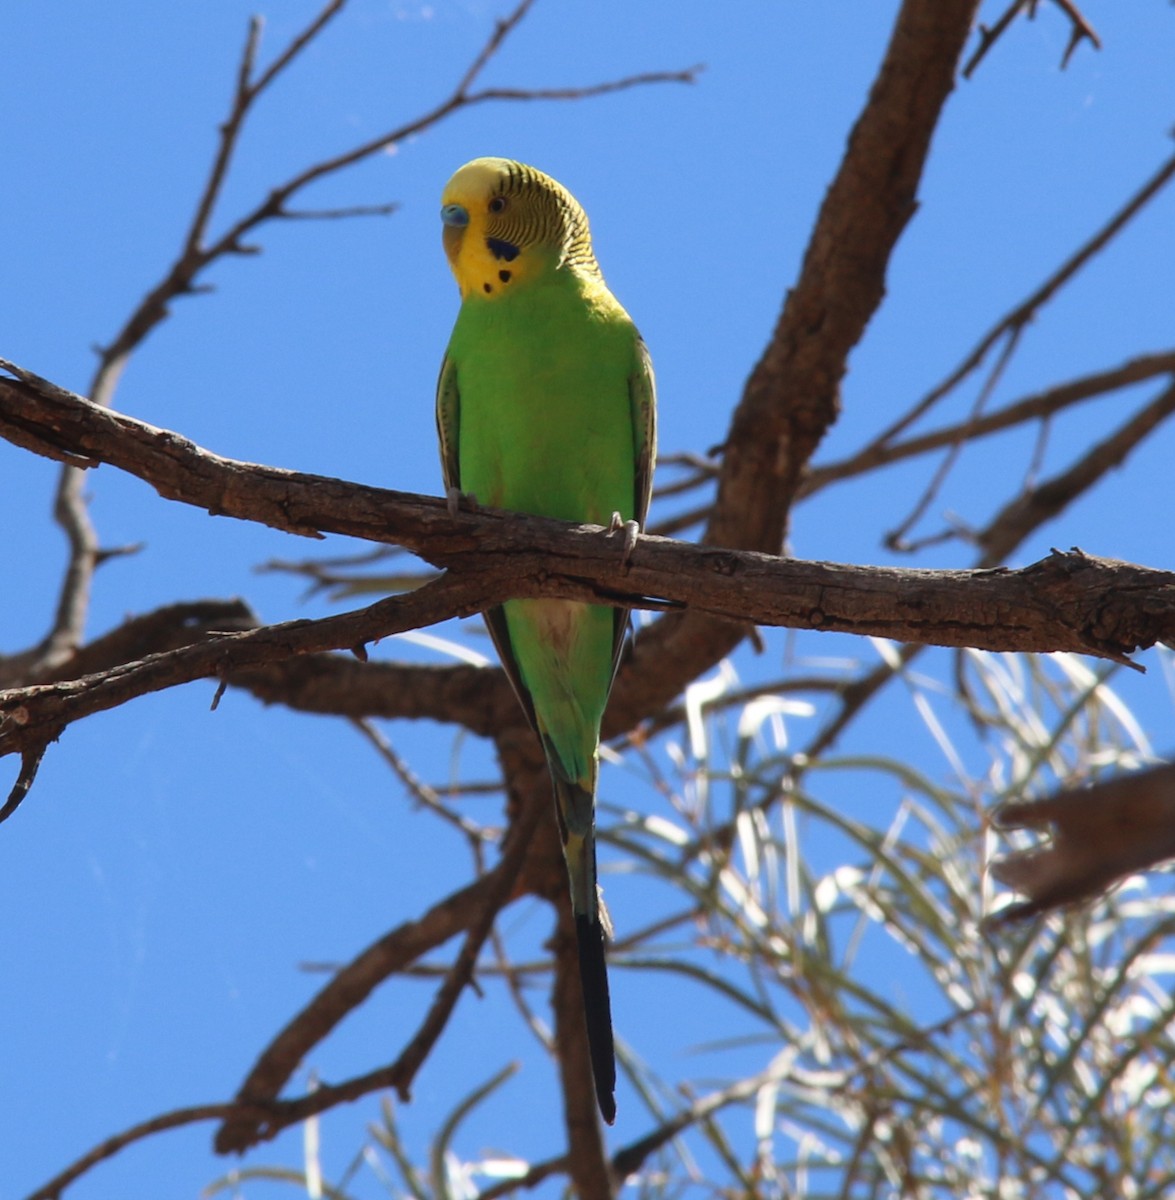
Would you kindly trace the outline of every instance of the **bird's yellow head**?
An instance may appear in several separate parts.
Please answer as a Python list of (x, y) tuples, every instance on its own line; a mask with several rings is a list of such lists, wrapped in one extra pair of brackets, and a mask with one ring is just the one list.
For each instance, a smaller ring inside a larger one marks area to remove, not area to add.
[(491, 299), (505, 295), (548, 271), (564, 269), (599, 278), (599, 270), (593, 254), (587, 217), (580, 205), (560, 183), (532, 167), (502, 158), (478, 158), (461, 167), (448, 182), (442, 196), (443, 245), (463, 298), (476, 295)]

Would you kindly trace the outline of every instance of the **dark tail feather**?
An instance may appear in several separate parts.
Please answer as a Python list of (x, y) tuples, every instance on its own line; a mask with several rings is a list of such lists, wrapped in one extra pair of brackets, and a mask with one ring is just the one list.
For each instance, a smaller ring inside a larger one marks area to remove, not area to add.
[(599, 1110), (606, 1124), (613, 1125), (616, 1114), (614, 1094), (616, 1079), (613, 1037), (603, 929), (598, 918), (594, 921), (585, 915), (577, 915), (576, 920), (581, 982), (592, 1068)]

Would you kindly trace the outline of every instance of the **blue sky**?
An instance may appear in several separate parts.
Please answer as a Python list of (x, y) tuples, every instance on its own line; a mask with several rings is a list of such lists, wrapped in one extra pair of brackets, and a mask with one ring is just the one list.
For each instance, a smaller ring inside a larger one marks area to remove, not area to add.
[[(134, 358), (118, 393), (119, 408), (225, 455), (418, 492), (439, 493), (431, 393), (458, 299), (440, 249), (437, 210), (442, 183), (466, 159), (492, 153), (532, 162), (564, 182), (588, 208), (603, 272), (642, 330), (658, 368), (662, 451), (714, 446), (795, 276), (813, 218), (882, 53), (895, 5), (865, 0), (838, 3), (541, 0), (483, 77), (488, 86), (568, 86), (705, 62), (697, 84), (650, 87), (580, 103), (491, 104), (466, 112), (308, 193), (308, 206), (399, 202), (394, 217), (265, 227), (255, 238), (265, 253), (215, 265), (212, 294), (184, 299)], [(320, 984), (299, 963), (344, 960), (469, 874), (465, 848), (414, 807), (368, 747), (342, 723), (295, 716), (232, 693), (210, 714), (211, 683), (150, 697), (70, 729), (48, 755), (31, 798), (0, 832), (0, 1006), (7, 1016), (0, 1042), (0, 1200), (23, 1195), (101, 1137), (163, 1109), (230, 1096), (263, 1043)], [(1, 356), (83, 392), (101, 344), (170, 263), (210, 163), (251, 5), (235, 1), (43, 5), (17, 0), (6, 8), (0, 98)], [(892, 263), (887, 301), (850, 363), (842, 417), (818, 457), (844, 455), (944, 376), (985, 332), (1103, 222), (1173, 150), (1175, 17), (1168, 5), (1091, 2), (1084, 7), (1106, 48), (1081, 47), (1060, 73), (1068, 26), (1050, 6), (1015, 27), (949, 102), (913, 220)], [(507, 6), (502, 0), (356, 0), (259, 107), (218, 211), (217, 229), (288, 174), (412, 117), (448, 93)], [(160, 501), (146, 486), (103, 467), (89, 478), (93, 516), (105, 545), (145, 544), (99, 572), (89, 632), (174, 599), (244, 594), (268, 621), (324, 612), (291, 579), (254, 573), (257, 563), (323, 548)], [(1165, 194), (1032, 325), (998, 392), (1004, 400), (1171, 345), (1170, 280), (1175, 253), (1175, 194)], [(467, 998), (400, 1117), (407, 1132), (422, 1135), (463, 1093), (464, 1070), (486, 1079), (508, 1054), (528, 1059), (507, 1093), (529, 1119), (513, 1149), (539, 1157), (559, 1149), (559, 1130), (545, 1128), (552, 1082), (512, 1011)], [(1020, 552), (1027, 563), (1055, 545), (1170, 567), (1173, 432), (1168, 428)], [(22, 649), (42, 635), (65, 557), (49, 515), (56, 466), (0, 443), (2, 650)], [(925, 482), (924, 467), (825, 492), (796, 511), (790, 548), (801, 557), (889, 563), (879, 532), (899, 522)], [(208, 1125), (135, 1147), (70, 1192), (81, 1200), (117, 1195), (191, 1196), (226, 1168), (210, 1154)], [(386, 987), (325, 1046), (315, 1068), (333, 1079), (388, 1061), (432, 994), (425, 983)], [(980, 526), (1000, 503), (1029, 458), (1031, 435), (1003, 436), (997, 453), (966, 455), (937, 508)], [(483, 748), (449, 731), (399, 726), (390, 736), (429, 781), (490, 766)], [(1048, 445), (1049, 473), (1149, 392), (1115, 396), (1059, 424)], [(1160, 749), (1171, 745), (1171, 698), (1157, 670), (1125, 684)], [(644, 1055), (660, 1052), (655, 992), (619, 981), (616, 1001)], [(314, 4), (270, 0), (262, 61), (309, 20)], [(362, 1105), (325, 1122), (333, 1171), (353, 1153)], [(879, 745), (901, 728), (931, 771), (945, 769), (905, 709), (874, 732)], [(917, 566), (969, 566), (972, 552), (952, 545), (920, 556)], [(548, 917), (533, 906), (506, 918), (538, 945)], [(640, 904), (640, 879), (608, 882), (614, 908)], [(297, 1141), (287, 1136), (257, 1160), (297, 1162)], [(870, 655), (849, 639), (828, 639), (828, 653)], [(435, 652), (397, 643), (381, 652), (429, 659)]]

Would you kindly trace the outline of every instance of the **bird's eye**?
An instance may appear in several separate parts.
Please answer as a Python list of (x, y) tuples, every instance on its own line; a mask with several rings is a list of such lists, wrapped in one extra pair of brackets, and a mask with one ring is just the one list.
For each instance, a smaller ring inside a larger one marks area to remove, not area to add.
[(501, 196), (497, 196), (490, 200), (488, 207), (490, 212), (495, 214), (503, 212), (507, 206), (507, 201), (505, 197)]

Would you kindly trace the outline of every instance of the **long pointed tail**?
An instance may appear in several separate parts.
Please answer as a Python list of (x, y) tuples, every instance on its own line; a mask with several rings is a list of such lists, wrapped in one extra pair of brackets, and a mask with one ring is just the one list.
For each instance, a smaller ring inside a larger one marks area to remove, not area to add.
[(556, 805), (568, 874), (578, 942), (580, 976), (593, 1076), (600, 1114), (609, 1125), (615, 1121), (616, 1109), (614, 1095), (616, 1076), (609, 990), (605, 952), (605, 935), (597, 886), (594, 826), (594, 797), (591, 791), (565, 777), (556, 756), (549, 753)]
[(606, 1123), (610, 1125), (615, 1122), (616, 1108), (614, 1096), (616, 1073), (608, 980), (606, 967), (604, 931), (598, 915), (594, 920), (584, 915), (576, 915), (576, 921), (581, 983), (593, 1076), (599, 1110)]

